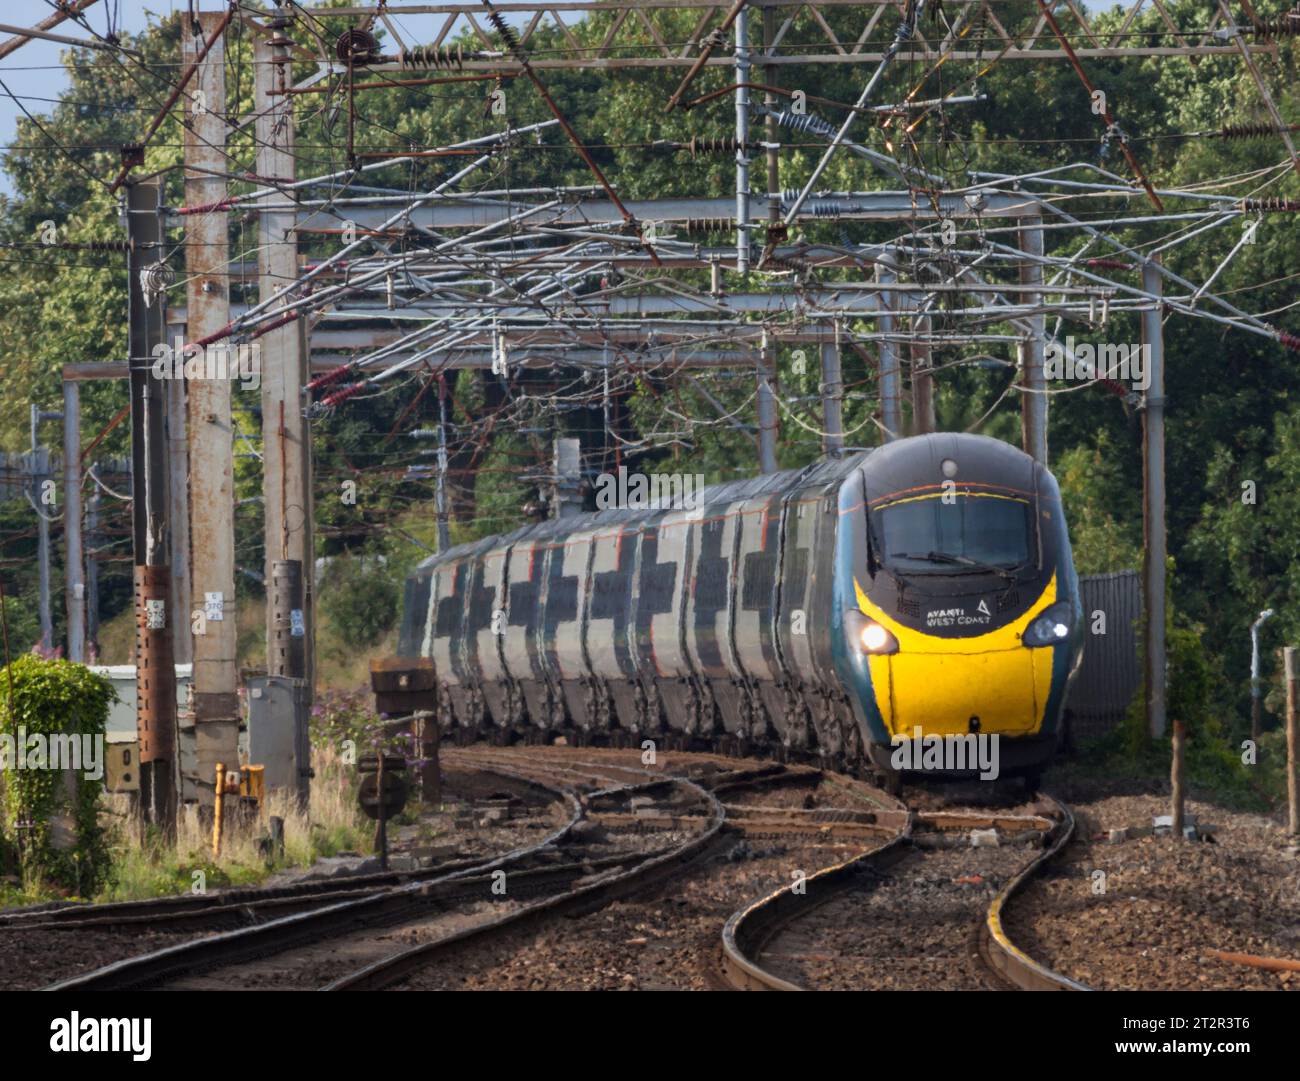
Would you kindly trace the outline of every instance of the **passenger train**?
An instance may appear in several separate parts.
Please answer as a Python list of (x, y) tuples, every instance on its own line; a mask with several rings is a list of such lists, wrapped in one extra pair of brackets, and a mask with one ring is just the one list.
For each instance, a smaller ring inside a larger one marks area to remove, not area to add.
[(984, 436), (944, 433), (907, 438), (805, 467), (705, 488), (694, 505), (615, 509), (556, 519), (447, 550), (424, 561), (407, 580), (399, 652), (434, 659), (442, 726), (467, 738), (546, 740), (563, 734), (569, 742), (713, 747), (896, 775), (900, 750), (940, 736), (998, 736), (1001, 773), (1032, 776), (1047, 763), (1061, 739), (1066, 692), (1082, 652), (1082, 609), (1058, 485), (1047, 469), (1013, 446)]

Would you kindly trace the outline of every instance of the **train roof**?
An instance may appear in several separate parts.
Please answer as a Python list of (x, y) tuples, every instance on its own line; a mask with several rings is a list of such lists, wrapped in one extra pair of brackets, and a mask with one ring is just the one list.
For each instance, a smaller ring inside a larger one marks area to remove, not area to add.
[[(805, 467), (714, 484), (705, 488), (702, 500), (705, 507), (743, 502), (799, 488), (820, 487), (836, 484), (869, 459), (871, 466), (869, 482), (874, 494), (895, 490), (926, 481), (933, 484), (946, 457), (959, 462), (958, 484), (963, 470), (975, 474), (992, 469), (1025, 469), (1024, 482), (1033, 485), (1033, 460), (1017, 447), (988, 437), (963, 433), (936, 433), (898, 440), (875, 448), (848, 453), (836, 458), (821, 458)], [(642, 522), (668, 512), (661, 508), (620, 508), (579, 514), (525, 525), (513, 531), (458, 545), (424, 559), (413, 572), (418, 573), (445, 562), (454, 562), (525, 540), (544, 541), (575, 533)]]

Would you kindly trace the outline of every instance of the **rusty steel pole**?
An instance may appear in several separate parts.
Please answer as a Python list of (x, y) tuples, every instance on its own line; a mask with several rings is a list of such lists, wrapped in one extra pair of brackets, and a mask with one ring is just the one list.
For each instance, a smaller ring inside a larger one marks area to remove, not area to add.
[[(67, 19), (79, 15), (94, 4), (98, 0), (73, 0), (75, 1), (57, 10), (35, 25), (32, 29), (38, 31), (48, 31), (59, 25)], [(12, 37), (0, 44), (0, 59), (3, 59), (38, 35), (24, 32)], [(87, 45), (96, 46), (100, 44), (92, 39), (85, 41)]]
[(189, 460), (186, 386), (184, 379), (172, 379), (166, 387), (166, 440), (168, 463), (169, 495), (168, 512), (171, 529), (172, 606), (171, 613), (174, 662), (178, 665), (193, 664), (193, 636), (191, 628), (191, 600), (189, 473)]
[[(215, 806), (217, 763), (237, 769), (239, 718), (237, 686), (233, 504), (233, 463), (230, 366), (235, 362), (235, 346), (222, 343), (184, 358), (196, 377), (186, 379), (190, 486), (191, 598), (193, 641), (193, 697), (197, 761), (195, 782), (201, 807)], [(191, 206), (220, 202), (227, 195), (225, 182), (212, 174), (227, 172), (224, 62), (223, 13), (200, 13), (196, 39), (191, 21), (183, 19), (183, 54), (186, 65), (201, 57), (186, 99), (185, 200)], [(227, 215), (218, 212), (187, 217), (185, 244), (187, 287), (187, 341), (201, 341), (229, 323)]]
[[(300, 565), (303, 662), (301, 675), (308, 680), (309, 698), (314, 678), (314, 557), (312, 533), (313, 510), (311, 488), (310, 430), (301, 393), (309, 378), (305, 320), (294, 320), (260, 337), (262, 364), (262, 427), (264, 468), (265, 580), (270, 588), (275, 581), (277, 563), (294, 562)], [(286, 183), (295, 177), (293, 96), (286, 93), (292, 84), (286, 16), (268, 18), (269, 38), (259, 31), (254, 42), (257, 173)], [(259, 213), (259, 295), (264, 301), (299, 276), (295, 213), (292, 208)], [(283, 627), (283, 615), (267, 604), (267, 639), (269, 651)], [(266, 196), (267, 203), (284, 205), (286, 197), (275, 190)]]
[(126, 215), (128, 240), (129, 372), (131, 390), (134, 588), (136, 627), (137, 724), (141, 790), (137, 807), (169, 836), (174, 835), (176, 814), (175, 760), (176, 746), (176, 706), (175, 675), (167, 616), (170, 581), (166, 511), (166, 463), (164, 443), (163, 382), (153, 374), (153, 348), (164, 340), (165, 322), (166, 274), (158, 183), (127, 184)]

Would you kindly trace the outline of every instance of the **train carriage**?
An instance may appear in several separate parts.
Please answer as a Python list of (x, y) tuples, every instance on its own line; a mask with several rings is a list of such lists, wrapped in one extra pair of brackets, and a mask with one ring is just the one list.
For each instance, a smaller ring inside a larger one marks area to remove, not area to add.
[(456, 547), (423, 562), (408, 580), (400, 652), (432, 656), (443, 698), (443, 724), (503, 738), (564, 734), (578, 741), (664, 739), (819, 758), (830, 763), (896, 768), (899, 748), (929, 736), (999, 736), (1004, 771), (1035, 771), (1049, 758), (1059, 740), (1067, 685), (1079, 663), (1082, 615), (1059, 492), (1050, 473), (1016, 448), (985, 437), (945, 433), (905, 439), (805, 468), (709, 487), (692, 506), (607, 510), (532, 525), (507, 535)]

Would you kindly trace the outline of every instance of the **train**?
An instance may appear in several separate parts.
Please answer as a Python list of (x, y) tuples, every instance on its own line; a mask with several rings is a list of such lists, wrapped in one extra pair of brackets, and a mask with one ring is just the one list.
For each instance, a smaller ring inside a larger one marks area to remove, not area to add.
[(929, 748), (983, 740), (997, 748), (996, 773), (1035, 779), (1062, 742), (1067, 693), (1083, 652), (1083, 612), (1059, 487), (1049, 470), (1014, 446), (982, 435), (935, 432), (821, 459), (804, 468), (702, 487), (685, 499), (689, 485), (660, 484), (658, 498), (624, 498), (612, 508), (556, 518), (446, 550), (423, 561), (406, 579), (398, 651), (433, 659), (440, 725), (465, 740), (535, 741), (718, 749), (895, 778), (917, 770), (965, 778), (977, 772), (975, 762), (926, 757)]

